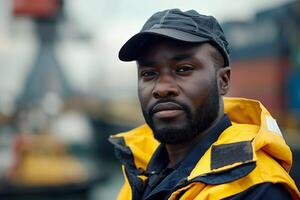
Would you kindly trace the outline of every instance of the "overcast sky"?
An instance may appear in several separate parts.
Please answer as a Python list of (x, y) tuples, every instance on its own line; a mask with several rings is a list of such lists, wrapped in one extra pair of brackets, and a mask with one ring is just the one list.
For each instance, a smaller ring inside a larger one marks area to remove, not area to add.
[(143, 22), (152, 14), (157, 11), (172, 8), (179, 8), (183, 10), (194, 9), (203, 14), (212, 15), (216, 16), (219, 20), (248, 19), (252, 17), (257, 11), (282, 4), (288, 2), (292, 0), (249, 0), (251, 1), (223, 0), (165, 0), (109, 0), (111, 1), (103, 0), (67, 0), (67, 9), (74, 16), (76, 15), (77, 19), (83, 22), (87, 25), (93, 25), (109, 21), (118, 20), (126, 23), (126, 21), (139, 21)]

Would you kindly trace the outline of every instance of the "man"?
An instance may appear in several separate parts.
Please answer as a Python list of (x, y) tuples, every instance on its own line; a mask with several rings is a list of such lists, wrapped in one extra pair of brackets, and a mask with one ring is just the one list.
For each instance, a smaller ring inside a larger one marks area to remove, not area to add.
[(234, 98), (223, 98), (229, 89), (230, 73), (228, 44), (220, 26), (214, 17), (202, 15), (193, 10), (183, 12), (178, 9), (173, 9), (156, 13), (146, 22), (141, 31), (126, 42), (119, 52), (119, 58), (124, 61), (131, 61), (136, 60), (138, 68), (138, 90), (139, 98), (146, 124), (128, 132), (119, 134), (111, 137), (110, 141), (115, 145), (117, 157), (122, 161), (125, 183), (119, 195), (118, 199), (142, 199), (146, 200), (167, 199), (213, 199), (300, 199), (298, 190), (288, 173), (291, 167), (292, 157), (290, 149), (286, 144), (275, 121), (259, 101)]

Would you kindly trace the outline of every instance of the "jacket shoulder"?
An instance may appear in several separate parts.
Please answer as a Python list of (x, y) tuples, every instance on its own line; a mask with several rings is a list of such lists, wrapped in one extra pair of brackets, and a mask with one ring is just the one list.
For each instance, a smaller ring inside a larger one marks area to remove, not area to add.
[(147, 165), (150, 160), (152, 155), (160, 143), (154, 139), (153, 134), (150, 128), (146, 125), (143, 125), (129, 131), (117, 134), (110, 137), (109, 141), (114, 145), (116, 154), (118, 159), (122, 161), (122, 164), (130, 162), (131, 164), (126, 166), (132, 166), (129, 168), (142, 169), (146, 169)]

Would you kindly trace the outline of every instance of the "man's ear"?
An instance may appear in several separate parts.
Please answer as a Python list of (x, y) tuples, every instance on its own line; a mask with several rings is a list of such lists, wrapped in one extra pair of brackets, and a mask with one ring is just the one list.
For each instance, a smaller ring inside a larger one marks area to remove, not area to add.
[(223, 67), (218, 70), (217, 77), (218, 75), (219, 89), (220, 93), (222, 96), (226, 95), (230, 87), (230, 77), (231, 69), (228, 65), (228, 67)]

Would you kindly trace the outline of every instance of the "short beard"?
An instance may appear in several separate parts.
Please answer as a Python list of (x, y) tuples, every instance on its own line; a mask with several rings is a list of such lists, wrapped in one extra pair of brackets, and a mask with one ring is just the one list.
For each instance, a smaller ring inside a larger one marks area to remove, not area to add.
[(208, 128), (209, 128), (218, 116), (220, 106), (219, 103), (220, 102), (218, 88), (217, 84), (217, 80), (215, 80), (212, 88), (207, 97), (204, 99), (203, 104), (196, 109), (195, 116), (192, 116), (192, 113), (188, 107), (184, 105), (180, 104), (183, 108), (186, 113), (187, 117), (187, 121), (186, 125), (181, 127), (171, 126), (163, 128), (157, 128), (153, 122), (152, 117), (152, 113), (143, 111), (143, 114), (146, 122), (152, 130), (155, 138), (160, 142), (164, 144), (183, 144), (189, 142), (202, 133)]

